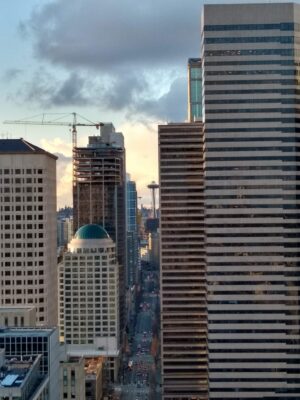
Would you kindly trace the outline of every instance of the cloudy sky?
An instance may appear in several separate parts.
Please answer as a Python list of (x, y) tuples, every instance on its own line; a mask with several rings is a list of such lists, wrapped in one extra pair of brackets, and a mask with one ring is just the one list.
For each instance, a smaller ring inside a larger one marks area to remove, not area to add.
[[(182, 121), (186, 119), (187, 109), (187, 58), (198, 57), (200, 52), (200, 20), (202, 0), (9, 0), (2, 3), (0, 18), (0, 42), (1, 54), (0, 77), (0, 121), (21, 119), (44, 113), (67, 113), (76, 112), (93, 121), (113, 122), (117, 130), (124, 133), (127, 155), (127, 170), (136, 181), (143, 204), (149, 204), (150, 198), (146, 185), (153, 180), (157, 180), (157, 124), (169, 121)], [(59, 155), (58, 170), (58, 205), (71, 205), (71, 135), (67, 127), (45, 127), (5, 125), (1, 124), (0, 137), (23, 137), (35, 144)], [(85, 145), (89, 134), (97, 133), (91, 128), (81, 128), (78, 133), (79, 144)]]

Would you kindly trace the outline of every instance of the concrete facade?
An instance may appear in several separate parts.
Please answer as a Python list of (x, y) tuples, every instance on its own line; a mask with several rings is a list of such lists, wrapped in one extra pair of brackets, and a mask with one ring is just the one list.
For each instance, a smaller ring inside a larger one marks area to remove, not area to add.
[(35, 307), (29, 307), (23, 306), (25, 307), (0, 307), (0, 327), (36, 327), (36, 311)]
[(202, 20), (203, 99), (205, 128), (204, 141), (205, 210), (206, 251), (207, 255), (209, 375), (210, 399), (279, 399), (283, 400), (300, 398), (300, 384), (299, 361), (300, 357), (299, 308), (299, 213), (298, 137), (300, 131), (299, 120), (299, 38), (300, 6), (292, 3), (265, 4), (205, 5)]
[(0, 269), (1, 273), (0, 282), (0, 306), (36, 306), (37, 325), (57, 325), (57, 277), (56, 244), (56, 163), (57, 157), (21, 139), (0, 139)]
[(112, 382), (116, 379), (119, 365), (119, 354), (120, 348), (119, 331), (119, 266), (117, 262), (115, 245), (110, 237), (102, 238), (82, 238), (78, 232), (68, 245), (68, 251), (64, 253), (63, 261), (59, 266), (59, 302), (60, 334), (61, 340), (67, 344), (67, 353), (74, 356), (79, 354), (85, 357), (102, 355), (114, 358), (115, 362), (111, 375)]

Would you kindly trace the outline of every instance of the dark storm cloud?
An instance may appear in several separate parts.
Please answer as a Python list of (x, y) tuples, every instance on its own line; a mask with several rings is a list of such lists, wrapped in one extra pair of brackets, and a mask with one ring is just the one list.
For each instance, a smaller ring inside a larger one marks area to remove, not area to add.
[[(186, 110), (187, 86), (186, 79), (178, 77), (183, 75), (188, 57), (197, 57), (200, 49), (200, 19), (202, 0), (100, 0), (49, 0), (47, 4), (40, 5), (31, 15), (29, 19), (20, 23), (20, 30), (23, 36), (31, 38), (37, 59), (65, 69), (68, 75), (65, 80), (54, 78), (44, 70), (40, 77), (36, 76), (25, 86), (22, 97), (27, 101), (37, 104), (43, 107), (92, 105), (114, 111), (125, 111), (127, 116), (137, 119), (145, 118), (178, 121), (186, 118)], [(161, 84), (157, 82), (157, 77), (162, 71)], [(156, 94), (165, 90), (165, 94), (160, 97)], [(156, 76), (154, 86), (150, 76)]]
[(41, 6), (33, 13), (28, 21), (23, 21), (20, 25), (23, 32), (30, 32), (33, 37), (36, 55), (53, 63), (71, 67), (76, 66), (94, 68), (108, 72), (121, 66), (132, 70), (142, 67), (148, 69), (163, 65), (167, 66), (185, 62), (188, 57), (197, 56), (200, 48), (200, 23), (201, 1), (191, 0), (145, 0), (141, 1), (131, 0), (77, 0), (71, 1), (57, 0)]
[(50, 103), (57, 106), (72, 105), (78, 105), (82, 106), (90, 104), (90, 99), (84, 94), (85, 82), (83, 78), (79, 76), (75, 73), (72, 73), (67, 79), (66, 81), (62, 82), (61, 86), (53, 93), (53, 95), (49, 97)]
[(23, 88), (18, 91), (17, 96), (23, 100), (32, 103), (45, 107), (66, 106), (71, 106), (75, 105), (82, 106), (87, 106), (94, 102), (93, 91), (89, 89), (89, 82), (77, 74), (73, 72), (64, 80), (55, 78), (53, 75), (43, 69), (39, 69), (28, 82), (24, 84)]
[(12, 81), (16, 79), (21, 75), (22, 71), (21, 69), (15, 68), (10, 68), (5, 71), (2, 78), (5, 82), (8, 82)]
[(110, 87), (103, 94), (103, 101), (107, 108), (114, 110), (120, 110), (125, 109), (129, 107), (134, 107), (139, 101), (140, 96), (148, 90), (148, 85), (146, 80), (142, 77), (132, 73), (128, 73), (115, 76)]
[(187, 117), (187, 82), (185, 78), (178, 78), (173, 81), (168, 92), (157, 99), (149, 100), (141, 100), (135, 104), (135, 110), (138, 114), (142, 114), (162, 120), (170, 122), (175, 122), (184, 121)]

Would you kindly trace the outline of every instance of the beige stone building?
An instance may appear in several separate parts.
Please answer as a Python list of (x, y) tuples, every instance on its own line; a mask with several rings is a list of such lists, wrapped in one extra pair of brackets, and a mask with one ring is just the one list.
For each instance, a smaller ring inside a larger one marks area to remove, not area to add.
[(78, 230), (68, 246), (68, 250), (64, 254), (63, 262), (59, 266), (59, 319), (61, 340), (67, 344), (67, 354), (74, 356), (82, 356), (86, 358), (103, 356), (108, 359), (109, 378), (111, 382), (117, 381), (120, 351), (119, 330), (119, 266), (117, 261), (115, 245), (104, 228), (95, 224), (89, 224), (82, 227)]
[(57, 157), (22, 139), (0, 139), (0, 146), (0, 273), (0, 306), (25, 306), (36, 307), (36, 319), (38, 325), (57, 325), (57, 273), (56, 250), (56, 161)]
[(28, 307), (25, 306), (21, 307), (0, 307), (0, 327), (36, 327), (36, 311), (35, 307)]

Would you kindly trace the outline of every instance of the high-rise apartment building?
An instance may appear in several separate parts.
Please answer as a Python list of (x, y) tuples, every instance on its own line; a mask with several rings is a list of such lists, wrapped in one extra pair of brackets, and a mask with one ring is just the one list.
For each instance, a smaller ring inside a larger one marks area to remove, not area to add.
[(203, 146), (202, 123), (173, 123), (159, 126), (160, 221), (161, 252), (160, 257), (161, 269), (160, 273), (161, 297), (161, 340), (163, 399), (208, 399), (207, 325), (204, 235), (203, 160)]
[(0, 139), (0, 272), (0, 306), (36, 306), (37, 325), (57, 325), (57, 279), (56, 256), (56, 161), (57, 157), (22, 139)]
[(73, 215), (73, 227), (75, 232), (82, 226), (88, 224), (99, 224), (107, 231), (114, 242), (116, 246), (116, 251), (119, 264), (119, 278), (120, 286), (119, 290), (120, 298), (120, 332), (124, 330), (125, 322), (125, 281), (126, 255), (126, 183), (124, 139), (122, 133), (115, 132), (114, 126), (110, 123), (100, 127), (101, 135), (89, 137), (89, 143), (87, 147), (76, 147), (74, 153), (74, 171), (73, 204), (74, 208)]
[(204, 147), (205, 204), (208, 298), (209, 389), (211, 399), (279, 399), (283, 400), (300, 398), (300, 375), (299, 362), (300, 356), (299, 271), (299, 189), (298, 180), (299, 102), (300, 44), (299, 39), (300, 5), (291, 3), (269, 4), (205, 5), (202, 22), (203, 97), (205, 128)]
[(112, 365), (110, 373), (111, 382), (117, 380), (120, 347), (119, 342), (119, 270), (116, 255), (115, 245), (109, 235), (101, 226), (94, 224), (88, 224), (80, 228), (68, 245), (68, 250), (64, 254), (63, 261), (59, 266), (59, 310), (61, 339), (68, 345), (68, 354), (79, 354), (89, 356), (104, 356), (108, 358)]
[(188, 61), (188, 121), (191, 122), (198, 121), (202, 121), (202, 63), (200, 58), (190, 58)]

